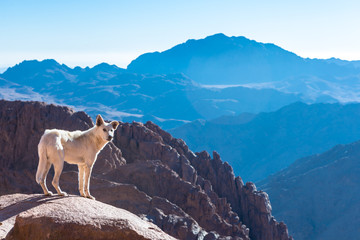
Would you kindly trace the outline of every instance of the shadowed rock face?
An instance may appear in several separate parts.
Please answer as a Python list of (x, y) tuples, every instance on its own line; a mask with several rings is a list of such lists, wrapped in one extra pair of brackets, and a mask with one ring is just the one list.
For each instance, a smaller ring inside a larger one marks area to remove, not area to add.
[(75, 112), (68, 108), (52, 105), (48, 105), (38, 102), (11, 102), (2, 100), (0, 103), (1, 142), (0, 147), (1, 157), (2, 161), (0, 166), (13, 169), (15, 170), (32, 169), (37, 166), (37, 145), (41, 136), (45, 129), (60, 128), (68, 130), (84, 130), (92, 126), (92, 120), (83, 112)]
[[(52, 129), (54, 128), (72, 131), (79, 130), (86, 130), (92, 127), (93, 123), (90, 117), (85, 112), (76, 112), (67, 107), (58, 106), (37, 102), (23, 102), (17, 101), (13, 102), (0, 100), (0, 160), (1, 158), (0, 167), (10, 168), (15, 170), (36, 169), (38, 161), (37, 148), (40, 138), (46, 129)], [(110, 166), (115, 168), (125, 163), (120, 150), (110, 142), (99, 155), (97, 163), (98, 168), (94, 169), (95, 173), (104, 173)]]
[[(240, 177), (235, 178), (233, 171), (230, 165), (221, 161), (220, 156), (214, 151), (212, 160), (208, 152), (203, 152), (195, 154), (189, 150), (184, 141), (180, 139), (176, 139), (153, 123), (147, 122), (146, 124), (136, 123), (131, 124), (125, 123), (120, 124), (114, 142), (117, 146), (121, 146), (124, 156), (128, 162), (140, 164), (141, 159), (153, 160), (159, 159), (174, 171), (181, 178), (200, 187), (201, 191), (205, 192), (213, 205), (217, 207), (216, 210), (219, 215), (229, 223), (239, 223), (239, 220), (250, 229), (250, 239), (289, 239), (285, 223), (278, 223), (271, 215), (271, 207), (268, 195), (264, 192), (258, 191), (253, 183), (247, 183), (245, 187)], [(148, 193), (158, 190), (162, 187), (157, 185), (152, 188), (150, 183), (155, 176), (149, 178), (137, 177), (131, 173), (120, 173), (117, 181), (129, 182), (136, 181), (135, 185), (139, 186), (143, 185), (138, 181), (143, 181), (145, 186), (143, 191)], [(170, 194), (178, 194), (178, 192), (166, 191), (166, 186), (162, 192), (160, 189), (160, 194), (168, 194), (167, 198), (171, 198)], [(158, 181), (162, 184), (167, 184), (160, 180)], [(123, 170), (115, 170), (115, 172), (119, 172)], [(128, 164), (125, 168), (133, 164)], [(134, 172), (128, 170), (124, 172)], [(112, 175), (111, 178), (117, 178)]]
[[(222, 162), (219, 155), (214, 151), (212, 159), (207, 152), (192, 153), (181, 139), (176, 139), (153, 123), (149, 122), (145, 124), (135, 123), (120, 123), (113, 141), (99, 156), (94, 168), (94, 173), (91, 179), (90, 190), (97, 200), (128, 210), (151, 221), (171, 236), (181, 239), (223, 239), (227, 237), (234, 239), (290, 239), (285, 224), (276, 222), (271, 215), (271, 207), (267, 194), (257, 190), (254, 184), (248, 182), (245, 186), (240, 177), (235, 178), (231, 165)], [(45, 128), (57, 128), (68, 129), (71, 125), (74, 129), (86, 129), (92, 125), (91, 119), (84, 113), (76, 113), (67, 108), (33, 102), (12, 102), (0, 101), (0, 126), (6, 126), (8, 122), (12, 123), (9, 128), (1, 128), (0, 143), (10, 142), (9, 147), (1, 146), (5, 153), (0, 156), (0, 164), (1, 168), (0, 183), (1, 194), (17, 192), (28, 193), (41, 192), (41, 188), (36, 184), (34, 178), (37, 165), (37, 144)], [(67, 166), (60, 178), (60, 186), (67, 192), (77, 194), (77, 177), (76, 168)], [(13, 134), (11, 129), (21, 129), (21, 134)], [(33, 140), (24, 143), (26, 136)], [(19, 167), (22, 163), (27, 164), (27, 168)], [(56, 117), (52, 126), (50, 119)], [(7, 112), (8, 107), (13, 110)]]

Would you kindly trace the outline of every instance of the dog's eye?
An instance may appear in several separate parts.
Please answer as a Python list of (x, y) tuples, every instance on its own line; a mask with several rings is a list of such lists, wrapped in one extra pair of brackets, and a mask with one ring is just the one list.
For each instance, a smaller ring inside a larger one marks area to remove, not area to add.
[(106, 129), (104, 127), (103, 131), (106, 132)]

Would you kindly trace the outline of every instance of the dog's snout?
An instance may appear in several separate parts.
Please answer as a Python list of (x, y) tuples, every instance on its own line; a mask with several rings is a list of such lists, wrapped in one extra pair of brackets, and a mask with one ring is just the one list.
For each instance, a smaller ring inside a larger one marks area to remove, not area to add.
[(107, 140), (110, 141), (111, 141), (113, 137), (112, 136), (108, 136)]

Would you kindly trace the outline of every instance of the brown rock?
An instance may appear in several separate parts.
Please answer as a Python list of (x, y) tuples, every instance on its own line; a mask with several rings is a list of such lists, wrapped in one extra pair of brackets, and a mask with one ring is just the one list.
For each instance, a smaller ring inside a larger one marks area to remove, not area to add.
[[(166, 199), (156, 196), (153, 198), (138, 189), (135, 185), (129, 184), (124, 184), (112, 181), (108, 181), (104, 179), (95, 178), (91, 178), (92, 190), (92, 194), (99, 201), (127, 210), (140, 216), (143, 218), (145, 217), (161, 228), (165, 232), (174, 237), (181, 239), (198, 239), (207, 234), (192, 217), (187, 214), (179, 207)], [(62, 184), (66, 189), (70, 189), (69, 193), (77, 194), (77, 189), (76, 185), (77, 177), (77, 173), (73, 172), (65, 172), (62, 176)]]
[(9, 201), (15, 202), (11, 205), (7, 204), (1, 211), (2, 221), (12, 218), (16, 215), (16, 219), (14, 227), (6, 236), (7, 240), (15, 239), (19, 240), (26, 239), (107, 239), (175, 239), (166, 234), (154, 224), (143, 220), (137, 216), (125, 210), (121, 209), (96, 201), (76, 196), (64, 197), (44, 197), (40, 195), (10, 195), (0, 197), (0, 202)]
[(202, 152), (200, 153), (196, 153), (197, 158), (193, 158), (192, 163), (199, 175), (210, 181), (216, 193), (221, 197), (226, 198), (231, 205), (232, 209), (237, 213), (241, 220), (250, 230), (249, 235), (251, 239), (278, 240), (283, 240), (292, 239), (288, 234), (287, 226), (283, 223), (279, 223), (271, 216), (271, 205), (267, 194), (261, 191), (257, 191), (255, 184), (251, 183), (244, 185), (240, 177), (235, 178), (232, 168), (228, 163), (222, 162), (218, 153), (213, 152), (213, 160), (207, 152)]
[[(91, 118), (85, 112), (76, 112), (67, 107), (53, 105), (49, 105), (39, 102), (32, 102), (10, 101), (0, 100), (0, 167), (8, 169), (18, 170), (31, 169), (36, 169), (38, 162), (37, 146), (41, 137), (45, 130), (54, 128), (72, 131), (77, 130), (85, 130), (93, 126)], [(99, 157), (96, 164), (100, 167), (94, 169), (95, 174), (98, 169), (121, 166), (126, 163), (119, 149), (114, 150), (115, 145), (109, 144), (103, 151)], [(76, 167), (69, 168), (70, 164), (65, 167), (71, 169), (76, 169)]]
[(68, 130), (84, 130), (93, 125), (91, 119), (83, 112), (75, 112), (69, 108), (52, 105), (46, 105), (45, 103), (35, 102), (8, 101), (0, 100), (0, 151), (1, 167), (6, 167), (17, 170), (22, 169), (27, 169), (36, 168), (38, 159), (37, 156), (37, 146), (41, 136), (45, 129), (60, 128)]
[(122, 157), (122, 153), (120, 149), (117, 147), (111, 142), (109, 142), (99, 154), (93, 168), (93, 174), (96, 175), (101, 175), (106, 173), (121, 166), (126, 164), (126, 160)]
[[(170, 134), (164, 131), (150, 121), (145, 124), (146, 125), (134, 123), (135, 127), (129, 124), (121, 124), (122, 130), (114, 143), (123, 146), (123, 151), (127, 154), (126, 158), (131, 161), (131, 159), (159, 159), (173, 170), (178, 173), (180, 177), (186, 176), (185, 180), (192, 179), (203, 188), (215, 206), (219, 215), (229, 223), (239, 223), (239, 218), (250, 230), (250, 237), (253, 239), (264, 239), (268, 240), (283, 239), (291, 239), (288, 234), (287, 228), (284, 223), (279, 223), (271, 216), (271, 207), (269, 199), (266, 193), (257, 190), (253, 183), (248, 183), (245, 187), (240, 177), (235, 178), (232, 167), (227, 163), (222, 161), (219, 155), (214, 151), (212, 160), (208, 152), (203, 152), (195, 154), (189, 150), (184, 141), (180, 139), (172, 138)], [(192, 168), (196, 170), (191, 178), (187, 176), (190, 174), (183, 174), (181, 164), (183, 161)], [(178, 153), (178, 157), (169, 157), (165, 158), (163, 154), (165, 146), (170, 146), (170, 148)], [(237, 216), (231, 213), (231, 209), (239, 215)], [(151, 148), (149, 142), (157, 148)], [(144, 156), (139, 156), (140, 151)], [(226, 200), (220, 200), (219, 197)], [(157, 144), (153, 143), (155, 140)]]
[[(168, 200), (179, 207), (190, 216), (206, 231), (215, 231), (224, 236), (241, 237), (247, 239), (247, 234), (246, 227), (241, 224), (235, 213), (232, 212), (230, 206), (227, 204), (225, 199), (221, 200), (214, 196), (216, 204), (209, 197), (199, 186), (193, 185), (189, 182), (183, 180), (173, 171), (166, 166), (160, 161), (153, 160), (153, 161), (140, 162), (132, 164), (128, 164), (105, 175), (107, 179), (121, 183), (127, 183), (136, 185), (138, 189), (153, 197), (157, 196)], [(232, 222), (228, 221), (228, 216), (232, 216)]]

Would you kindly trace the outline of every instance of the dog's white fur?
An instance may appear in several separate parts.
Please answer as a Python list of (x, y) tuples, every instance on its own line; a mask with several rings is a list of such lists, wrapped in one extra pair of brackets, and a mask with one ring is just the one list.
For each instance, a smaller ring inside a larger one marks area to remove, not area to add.
[(63, 169), (64, 161), (69, 163), (78, 165), (79, 173), (79, 190), (81, 196), (93, 199), (95, 198), (90, 195), (89, 187), (91, 171), (98, 154), (108, 142), (112, 140), (115, 131), (119, 124), (116, 120), (110, 123), (106, 123), (100, 115), (97, 116), (95, 126), (85, 131), (74, 131), (72, 132), (58, 129), (46, 130), (41, 139), (38, 146), (39, 162), (36, 175), (36, 182), (40, 184), (43, 190), (45, 195), (52, 195), (52, 192), (48, 191), (46, 184), (46, 177), (51, 166), (54, 165), (54, 175), (52, 183), (58, 194), (62, 196), (68, 195), (59, 188), (59, 179)]

